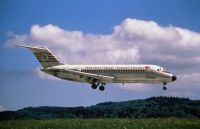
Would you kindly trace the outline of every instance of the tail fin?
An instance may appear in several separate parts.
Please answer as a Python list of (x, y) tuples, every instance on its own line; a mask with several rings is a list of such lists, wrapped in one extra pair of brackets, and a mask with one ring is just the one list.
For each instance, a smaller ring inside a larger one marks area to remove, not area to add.
[(63, 65), (63, 63), (57, 59), (53, 53), (46, 47), (45, 46), (39, 47), (33, 47), (29, 46), (17, 45), (19, 47), (27, 48), (32, 51), (35, 56), (40, 63), (43, 67), (44, 68), (55, 66), (59, 65)]

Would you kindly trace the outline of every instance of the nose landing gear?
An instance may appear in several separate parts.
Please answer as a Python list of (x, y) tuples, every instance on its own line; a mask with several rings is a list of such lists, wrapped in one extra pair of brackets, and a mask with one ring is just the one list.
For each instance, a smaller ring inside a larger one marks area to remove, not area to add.
[(163, 90), (167, 90), (167, 86), (166, 88), (167, 83), (165, 82), (163, 82)]

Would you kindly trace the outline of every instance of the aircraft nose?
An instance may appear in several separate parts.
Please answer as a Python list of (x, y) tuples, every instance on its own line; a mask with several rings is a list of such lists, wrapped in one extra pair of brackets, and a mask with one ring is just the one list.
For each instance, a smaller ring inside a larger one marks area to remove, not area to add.
[(172, 77), (172, 81), (175, 81), (177, 78), (174, 74)]

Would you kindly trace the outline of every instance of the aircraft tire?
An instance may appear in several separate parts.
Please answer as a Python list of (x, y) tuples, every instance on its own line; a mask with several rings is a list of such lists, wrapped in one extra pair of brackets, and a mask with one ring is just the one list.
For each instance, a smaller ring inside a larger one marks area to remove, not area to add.
[(105, 88), (102, 84), (99, 88), (100, 91), (104, 91)]
[(166, 88), (164, 85), (163, 90), (167, 90), (167, 86)]
[(92, 84), (91, 87), (92, 89), (96, 89), (97, 87), (97, 85), (96, 84)]

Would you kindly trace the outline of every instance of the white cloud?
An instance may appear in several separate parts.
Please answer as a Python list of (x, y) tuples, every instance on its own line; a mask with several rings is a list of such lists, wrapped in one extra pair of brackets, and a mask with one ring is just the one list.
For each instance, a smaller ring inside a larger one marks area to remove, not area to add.
[(182, 92), (178, 91), (172, 91), (168, 93), (167, 92), (167, 96), (171, 96), (180, 97), (189, 97), (187, 98), (193, 97), (193, 95), (192, 91), (180, 91)]
[(179, 37), (178, 33), (176, 32), (172, 26), (167, 27), (163, 27), (159, 26), (156, 22), (150, 21), (146, 21), (134, 19), (133, 19), (128, 18), (124, 20), (121, 25), (115, 26), (114, 31), (114, 35), (116, 35), (118, 37), (122, 38), (126, 40), (128, 39), (133, 40), (140, 40), (145, 41), (143, 40), (150, 41), (166, 41), (177, 40)]
[[(113, 63), (134, 63), (143, 62), (146, 60), (155, 61), (153, 60), (159, 61), (163, 63), (169, 62), (186, 63), (193, 61), (193, 63), (200, 63), (199, 55), (200, 39), (200, 34), (189, 30), (177, 27), (170, 26), (164, 27), (159, 25), (153, 21), (146, 21), (134, 19), (126, 18), (120, 25), (116, 25), (112, 34), (108, 35), (104, 35), (84, 34), (80, 31), (70, 31), (62, 29), (59, 27), (51, 24), (44, 26), (34, 25), (31, 27), (30, 34), (20, 35), (14, 35), (12, 39), (8, 40), (8, 43), (13, 43), (15, 44), (20, 43), (36, 45), (45, 45), (50, 48), (65, 61), (71, 63)], [(131, 58), (133, 60), (128, 60)]]
[(56, 80), (60, 80), (60, 79), (45, 73), (40, 70), (42, 68), (37, 67), (35, 71), (34, 70), (34, 74), (35, 74), (41, 78), (44, 79), (49, 79)]
[[(83, 32), (75, 30), (76, 31), (71, 31), (63, 29), (55, 25), (50, 24), (45, 26), (35, 25), (32, 26), (29, 34), (20, 35), (12, 34), (13, 37), (7, 41), (7, 44), (15, 44), (38, 45), (44, 45), (48, 47), (62, 60), (66, 63), (73, 64), (91, 64), (89, 63), (98, 64), (123, 64), (146, 63), (156, 64), (167, 67), (167, 69), (174, 71), (180, 74), (186, 76), (180, 80), (186, 84), (192, 84), (196, 85), (196, 80), (200, 81), (199, 80), (199, 75), (200, 71), (199, 67), (200, 63), (200, 33), (196, 32), (186, 29), (178, 27), (171, 26), (162, 26), (157, 23), (153, 21), (147, 21), (135, 19), (127, 18), (121, 22), (121, 24), (114, 26), (112, 33), (107, 35), (95, 34), (84, 34)], [(195, 75), (192, 73), (196, 73), (195, 76), (191, 76), (187, 77), (187, 75)], [(184, 80), (191, 80), (188, 82)]]
[(142, 91), (145, 92), (143, 91), (148, 92), (152, 91), (151, 88), (151, 86), (147, 84), (141, 83), (126, 83), (123, 85), (124, 84), (119, 84), (119, 87), (122, 89), (131, 91), (140, 92)]
[(0, 112), (5, 111), (7, 109), (2, 105), (0, 105)]
[[(178, 82), (182, 85), (183, 85), (187, 84), (187, 87), (192, 87), (190, 86), (194, 83), (197, 83), (197, 85), (200, 81), (200, 72), (194, 72), (190, 73), (183, 73), (179, 75), (177, 75), (179, 79), (176, 81)], [(200, 89), (200, 87), (198, 86), (196, 87)]]

